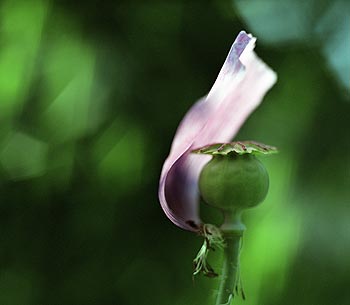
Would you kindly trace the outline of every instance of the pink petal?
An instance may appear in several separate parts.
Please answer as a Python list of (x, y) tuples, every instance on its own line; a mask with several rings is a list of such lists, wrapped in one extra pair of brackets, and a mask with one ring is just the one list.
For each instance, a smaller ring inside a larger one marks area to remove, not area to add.
[(173, 223), (182, 228), (192, 231), (197, 231), (200, 221), (198, 207), (199, 203), (198, 178), (203, 166), (210, 160), (210, 156), (190, 154), (193, 149), (216, 142), (227, 142), (232, 139), (248, 116), (260, 103), (265, 94), (277, 80), (276, 74), (256, 56), (253, 50), (256, 39), (251, 35), (241, 31), (234, 42), (223, 66), (212, 88), (208, 94), (193, 105), (180, 124), (174, 138), (169, 156), (164, 163), (160, 179), (159, 192), (159, 200), (166, 215)]

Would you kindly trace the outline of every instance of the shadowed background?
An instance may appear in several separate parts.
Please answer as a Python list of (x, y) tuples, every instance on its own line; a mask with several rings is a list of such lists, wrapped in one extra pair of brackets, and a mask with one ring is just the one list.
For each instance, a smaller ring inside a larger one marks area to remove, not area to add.
[[(136, 305), (213, 305), (219, 280), (199, 276), (192, 280), (192, 261), (202, 242), (201, 238), (177, 228), (163, 214), (157, 199), (158, 179), (178, 123), (194, 101), (208, 92), (237, 33), (243, 28), (258, 38), (256, 51), (263, 60), (277, 72), (279, 79), (260, 107), (249, 119), (236, 138), (256, 140), (279, 147), (280, 155), (262, 159), (270, 172), (271, 188), (265, 203), (245, 215), (246, 230), (242, 255), (242, 275), (247, 301), (235, 300), (234, 304), (265, 305), (345, 305), (349, 302), (350, 266), (349, 262), (350, 248), (350, 163), (349, 120), (350, 62), (349, 5), (347, 1), (176, 1), (142, 3), (138, 1), (96, 1), (2, 0), (0, 4), (0, 305), (73, 304)], [(210, 260), (216, 271), (220, 271), (221, 253), (215, 253)], [(210, 211), (203, 207), (203, 219), (210, 219)]]

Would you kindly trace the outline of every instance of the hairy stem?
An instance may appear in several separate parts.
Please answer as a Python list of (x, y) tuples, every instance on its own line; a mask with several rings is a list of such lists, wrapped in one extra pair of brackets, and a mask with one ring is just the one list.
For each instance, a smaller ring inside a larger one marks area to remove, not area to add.
[(231, 300), (233, 299), (235, 290), (238, 291), (239, 282), (239, 263), (240, 243), (243, 231), (225, 231), (224, 234), (225, 243), (226, 243), (224, 255), (224, 261), (222, 270), (221, 275), (221, 281), (219, 291), (216, 302), (216, 305), (227, 305), (231, 304)]

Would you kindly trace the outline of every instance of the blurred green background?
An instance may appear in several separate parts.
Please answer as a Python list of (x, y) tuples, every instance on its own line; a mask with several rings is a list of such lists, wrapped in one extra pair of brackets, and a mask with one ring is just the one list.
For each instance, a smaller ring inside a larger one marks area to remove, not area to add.
[[(350, 143), (349, 138), (350, 32), (349, 1), (249, 1), (102, 1), (1, 0), (0, 5), (0, 305), (139, 305), (213, 305), (219, 280), (200, 277), (192, 278), (192, 261), (202, 242), (201, 238), (174, 226), (163, 214), (157, 199), (158, 179), (178, 123), (194, 101), (208, 92), (237, 33), (243, 28), (258, 37), (256, 52), (278, 73), (279, 81), (268, 94), (260, 108), (248, 119), (237, 139), (251, 139), (278, 146), (281, 154), (263, 160), (269, 169), (271, 188), (265, 203), (245, 215), (246, 230), (242, 255), (242, 276), (248, 301), (235, 300), (234, 304), (261, 305), (346, 305), (350, 299)], [(220, 272), (221, 253), (215, 253), (211, 258), (212, 266)]]

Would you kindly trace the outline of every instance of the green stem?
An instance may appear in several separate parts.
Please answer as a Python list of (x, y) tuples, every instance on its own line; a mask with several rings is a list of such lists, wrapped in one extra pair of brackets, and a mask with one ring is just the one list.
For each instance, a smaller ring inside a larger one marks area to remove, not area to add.
[(224, 256), (224, 260), (221, 277), (221, 281), (219, 291), (216, 302), (216, 305), (229, 305), (234, 296), (234, 289), (238, 286), (239, 274), (239, 264), (240, 242), (243, 232), (244, 231), (225, 231), (224, 234), (225, 243), (226, 243)]

